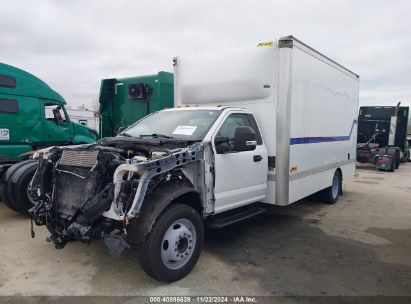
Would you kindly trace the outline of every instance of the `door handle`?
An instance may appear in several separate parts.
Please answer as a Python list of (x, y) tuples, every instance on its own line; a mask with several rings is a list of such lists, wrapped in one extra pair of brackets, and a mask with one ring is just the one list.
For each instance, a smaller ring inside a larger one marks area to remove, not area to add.
[(262, 160), (263, 159), (261, 155), (254, 155), (253, 157), (253, 161), (256, 162), (258, 162)]

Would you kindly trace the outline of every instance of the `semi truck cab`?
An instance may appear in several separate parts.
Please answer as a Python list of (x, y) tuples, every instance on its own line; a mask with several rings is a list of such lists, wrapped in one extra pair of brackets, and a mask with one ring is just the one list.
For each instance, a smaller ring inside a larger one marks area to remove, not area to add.
[(96, 131), (71, 121), (65, 109), (65, 100), (45, 83), (35, 76), (27, 72), (12, 66), (0, 63), (0, 194), (4, 202), (13, 209), (27, 215), (27, 210), (34, 205), (25, 194), (28, 183), (36, 170), (37, 162), (29, 159), (32, 154), (37, 150), (54, 145), (63, 145), (93, 143), (99, 138)]

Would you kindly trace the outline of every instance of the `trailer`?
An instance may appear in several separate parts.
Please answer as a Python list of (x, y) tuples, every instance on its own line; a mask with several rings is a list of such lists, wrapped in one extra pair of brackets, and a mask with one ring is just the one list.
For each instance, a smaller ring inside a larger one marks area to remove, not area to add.
[(155, 279), (165, 282), (178, 281), (192, 270), (200, 256), (203, 244), (205, 225), (215, 228), (222, 228), (260, 214), (273, 205), (285, 206), (317, 192), (325, 203), (334, 204), (342, 193), (343, 180), (355, 175), (355, 165), (359, 80), (356, 74), (291, 36), (276, 40), (192, 56), (174, 58), (174, 92), (175, 108), (162, 110), (147, 116), (114, 137), (104, 138), (95, 144), (72, 147), (58, 147), (38, 153), (39, 166), (31, 184), (31, 190), (37, 203), (31, 211), (32, 220), (38, 225), (46, 225), (50, 233), (49, 239), (58, 248), (63, 248), (67, 242), (76, 240), (88, 243), (103, 237), (111, 252), (120, 252), (132, 245), (137, 248), (142, 268)]
[(359, 117), (358, 136), (356, 157), (358, 162), (363, 163), (373, 163), (377, 169), (393, 172), (400, 167), (400, 162), (407, 162), (410, 158), (409, 145), (407, 139), (407, 128), (409, 113), (409, 107), (401, 107), (399, 102), (397, 106), (364, 106), (360, 108)]
[(97, 133), (99, 129), (99, 119), (98, 114), (100, 114), (96, 111), (85, 108), (76, 108), (78, 109), (70, 108), (66, 108), (67, 113), (70, 117), (71, 121), (95, 130), (96, 130)]

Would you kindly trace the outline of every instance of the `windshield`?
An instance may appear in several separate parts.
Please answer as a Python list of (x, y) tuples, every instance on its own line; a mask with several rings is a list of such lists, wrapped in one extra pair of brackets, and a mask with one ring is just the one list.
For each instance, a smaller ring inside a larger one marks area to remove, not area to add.
[(124, 131), (120, 135), (140, 137), (148, 136), (159, 137), (167, 137), (195, 141), (203, 139), (212, 125), (220, 114), (222, 110), (178, 110), (176, 111), (163, 111), (157, 112), (141, 120)]

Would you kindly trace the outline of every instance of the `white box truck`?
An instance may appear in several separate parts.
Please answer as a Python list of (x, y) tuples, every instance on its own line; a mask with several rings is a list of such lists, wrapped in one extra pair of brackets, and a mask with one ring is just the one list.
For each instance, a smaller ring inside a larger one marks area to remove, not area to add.
[(289, 35), (275, 41), (174, 59), (175, 77), (175, 108), (159, 111), (144, 118), (115, 137), (103, 139), (96, 144), (71, 147), (56, 147), (38, 153), (39, 167), (31, 183), (31, 196), (39, 203), (30, 211), (36, 225), (47, 225), (56, 248), (62, 248), (68, 241), (77, 240), (88, 242), (103, 237), (112, 251), (119, 251), (130, 244), (137, 246), (143, 269), (154, 278), (167, 282), (178, 280), (190, 272), (199, 257), (203, 241), (204, 223), (217, 227), (223, 227), (263, 212), (264, 206), (275, 205), (285, 206), (321, 190), (324, 202), (335, 203), (342, 191), (342, 180), (355, 174), (355, 162), (359, 80), (357, 75)]

